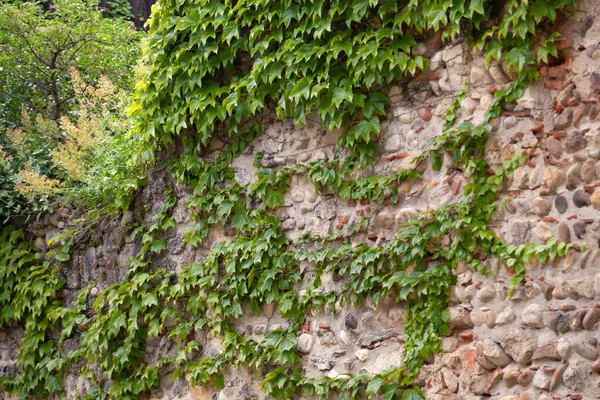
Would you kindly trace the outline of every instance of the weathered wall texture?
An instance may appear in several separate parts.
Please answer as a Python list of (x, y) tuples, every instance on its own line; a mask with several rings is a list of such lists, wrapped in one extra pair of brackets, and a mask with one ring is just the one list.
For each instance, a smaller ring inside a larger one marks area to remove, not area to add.
[[(519, 169), (500, 196), (511, 199), (504, 210), (496, 212), (493, 228), (505, 241), (542, 243), (553, 237), (587, 247), (585, 251), (572, 250), (565, 259), (546, 265), (530, 265), (525, 281), (508, 297), (510, 270), (491, 259), (485, 263), (493, 274), (485, 277), (463, 265), (455, 271), (458, 283), (451, 293), (452, 332), (444, 341), (444, 351), (422, 369), (419, 381), (429, 399), (600, 399), (599, 321), (600, 317), (600, 214), (600, 128), (598, 96), (600, 92), (600, 24), (594, 17), (600, 14), (600, 2), (588, 0), (565, 22), (560, 51), (564, 64), (541, 71), (549, 78), (530, 87), (516, 104), (510, 105), (496, 123), (494, 136), (488, 141), (486, 160), (497, 166), (520, 149), (535, 149), (535, 157)], [(363, 171), (363, 176), (391, 174), (410, 165), (410, 159), (425, 149), (430, 139), (441, 133), (445, 110), (465, 81), (470, 85), (467, 98), (461, 103), (461, 118), (481, 121), (492, 100), (491, 87), (502, 88), (512, 80), (498, 64), (485, 69), (482, 56), (471, 54), (464, 43), (454, 43), (432, 52), (430, 43), (423, 43), (417, 50), (432, 53), (431, 72), (406, 85), (390, 89), (392, 105), (380, 142), (381, 152), (374, 167)], [(352, 238), (376, 246), (394, 235), (398, 225), (426, 210), (459, 200), (466, 179), (447, 157), (439, 173), (426, 168), (422, 180), (401, 185), (398, 190), (401, 199), (395, 207), (375, 203), (355, 204), (324, 194), (315, 194), (314, 186), (303, 178), (294, 178), (284, 205), (277, 213), (291, 239), (308, 232), (317, 235), (351, 227), (364, 215), (372, 215), (367, 227)], [(310, 327), (299, 336), (299, 347), (307, 376), (335, 376), (366, 370), (373, 375), (401, 362), (403, 306), (385, 299), (378, 307), (336, 309), (336, 314), (316, 313), (309, 317)], [(331, 157), (337, 135), (324, 131), (315, 120), (299, 131), (290, 123), (273, 122), (234, 163), (239, 183), (255, 180), (254, 152), (264, 151), (266, 163), (280, 167)], [(98, 280), (97, 290), (123, 278), (125, 261), (140, 247), (125, 234), (134, 214), (127, 213), (122, 221), (106, 221), (102, 230), (93, 232), (86, 245), (75, 249), (67, 276), (66, 304), (89, 280)], [(167, 370), (154, 399), (263, 399), (259, 383), (262, 377), (249, 370), (227, 372), (225, 388), (217, 394), (206, 388), (189, 388), (183, 381), (172, 382)], [(191, 227), (185, 202), (190, 189), (179, 186), (173, 216), (178, 226), (167, 239), (168, 255), (156, 260), (158, 267), (177, 270), (192, 261), (201, 259), (211, 245), (194, 250), (182, 243), (182, 234)], [(249, 313), (237, 322), (238, 329), (260, 339), (268, 330), (287, 325), (272, 305), (259, 314)], [(164, 169), (149, 171), (149, 184), (137, 198), (138, 215), (143, 203), (150, 207), (147, 219), (159, 209), (170, 179)], [(0, 331), (0, 374), (12, 371), (20, 330)], [(62, 209), (31, 230), (48, 239), (70, 223), (71, 210)], [(173, 351), (169, 342), (149, 342), (147, 356), (149, 362)], [(322, 290), (336, 292), (344, 282), (342, 277), (322, 276)], [(70, 374), (66, 382), (73, 397), (86, 388), (84, 379)], [(203, 337), (205, 354), (213, 354), (221, 348), (217, 339)], [(227, 240), (228, 232), (214, 232), (211, 241)], [(309, 276), (311, 265), (302, 266)], [(43, 239), (36, 242), (43, 249)]]

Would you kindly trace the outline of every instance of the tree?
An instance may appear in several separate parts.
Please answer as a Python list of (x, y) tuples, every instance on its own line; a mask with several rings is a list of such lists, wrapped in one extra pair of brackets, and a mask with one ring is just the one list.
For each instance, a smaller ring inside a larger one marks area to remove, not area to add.
[(57, 122), (73, 105), (74, 94), (69, 82), (69, 70), (76, 66), (87, 82), (94, 82), (102, 75), (106, 75), (121, 88), (128, 88), (132, 85), (133, 67), (140, 52), (139, 42), (142, 34), (136, 31), (132, 23), (121, 20), (104, 19), (96, 3), (86, 0), (56, 0), (48, 11), (44, 11), (37, 2), (28, 2), (17, 4), (0, 3), (0, 89), (0, 107), (4, 115), (0, 115), (0, 122), (15, 121), (22, 105), (35, 113), (41, 113)]

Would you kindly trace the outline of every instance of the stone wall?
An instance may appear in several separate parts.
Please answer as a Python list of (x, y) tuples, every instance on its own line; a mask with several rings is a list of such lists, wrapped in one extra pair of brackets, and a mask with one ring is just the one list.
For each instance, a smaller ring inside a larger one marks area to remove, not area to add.
[[(418, 381), (429, 399), (600, 399), (599, 321), (600, 315), (600, 213), (600, 126), (598, 96), (600, 92), (600, 23), (593, 18), (600, 13), (600, 2), (587, 0), (563, 24), (559, 63), (541, 70), (545, 79), (528, 88), (522, 98), (506, 107), (501, 117), (494, 121), (494, 132), (486, 148), (486, 159), (493, 168), (523, 149), (534, 156), (520, 168), (499, 196), (508, 200), (505, 207), (497, 210), (491, 226), (503, 240), (514, 244), (543, 243), (554, 237), (576, 245), (564, 259), (544, 265), (530, 262), (525, 280), (509, 293), (511, 269), (490, 258), (484, 262), (491, 273), (485, 276), (462, 264), (456, 269), (457, 283), (451, 294), (451, 334), (443, 340), (444, 354), (439, 354), (422, 368)], [(380, 142), (381, 151), (373, 167), (362, 170), (361, 176), (390, 175), (404, 168), (419, 168), (424, 178), (398, 186), (398, 204), (344, 201), (329, 193), (315, 193), (314, 185), (303, 177), (294, 176), (282, 207), (276, 213), (291, 240), (307, 233), (320, 236), (335, 231), (348, 232), (366, 215), (369, 223), (352, 236), (352, 242), (378, 246), (395, 235), (398, 226), (422, 213), (459, 200), (467, 178), (447, 154), (441, 171), (433, 172), (426, 163), (411, 165), (410, 159), (425, 150), (430, 140), (441, 133), (446, 109), (466, 81), (470, 89), (460, 105), (461, 120), (482, 121), (485, 110), (491, 105), (494, 90), (506, 87), (514, 77), (496, 63), (487, 68), (481, 55), (472, 53), (464, 42), (455, 42), (438, 49), (433, 41), (420, 44), (415, 51), (431, 56), (430, 71), (409, 83), (389, 89), (392, 103)], [(165, 170), (158, 167), (148, 172), (148, 184), (136, 198), (136, 208), (118, 220), (105, 220), (73, 249), (72, 262), (63, 269), (67, 280), (64, 303), (72, 302), (78, 290), (97, 280), (91, 295), (124, 277), (126, 260), (139, 250), (140, 244), (127, 235), (131, 226), (142, 217), (149, 221), (164, 202), (164, 188), (175, 185), (178, 200), (171, 214), (178, 225), (167, 234), (168, 255), (156, 258), (155, 266), (176, 271), (206, 255), (211, 243), (228, 239), (230, 232), (215, 229), (207, 245), (194, 250), (183, 243), (183, 234), (193, 226), (186, 203), (192, 189), (176, 185)], [(298, 346), (306, 376), (344, 377), (364, 369), (372, 376), (401, 362), (404, 306), (386, 298), (377, 307), (367, 304), (359, 308), (337, 307), (334, 315), (318, 311), (308, 317), (309, 322), (299, 334)], [(233, 163), (239, 184), (255, 181), (254, 153), (265, 152), (264, 163), (277, 168), (332, 157), (338, 133), (326, 131), (314, 120), (299, 130), (290, 122), (272, 122)], [(189, 387), (183, 380), (171, 381), (170, 371), (164, 371), (160, 389), (152, 395), (157, 399), (264, 399), (256, 371), (227, 371), (225, 388), (217, 393), (206, 387)], [(236, 322), (237, 329), (259, 340), (267, 331), (288, 325), (279, 315), (276, 304), (267, 304), (260, 315), (250, 312)], [(66, 229), (75, 219), (74, 210), (62, 208), (29, 227), (39, 249), (46, 250), (46, 240)], [(0, 375), (14, 371), (20, 329), (0, 331)], [(175, 352), (170, 341), (156, 340), (148, 343), (147, 362)], [(70, 373), (64, 382), (72, 399), (86, 390), (86, 379)], [(320, 290), (338, 293), (345, 278), (324, 274)], [(220, 352), (219, 340), (198, 332), (206, 356)], [(213, 141), (209, 158), (216, 156), (224, 143)], [(311, 273), (311, 264), (301, 265), (307, 281)]]

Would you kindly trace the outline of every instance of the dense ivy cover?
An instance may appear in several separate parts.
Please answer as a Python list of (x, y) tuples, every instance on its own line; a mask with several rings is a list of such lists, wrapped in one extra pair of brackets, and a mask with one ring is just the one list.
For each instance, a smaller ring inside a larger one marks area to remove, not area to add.
[[(423, 399), (423, 394), (412, 382), (426, 358), (442, 349), (440, 339), (448, 330), (448, 288), (453, 282), (452, 269), (462, 262), (483, 271), (483, 257), (496, 257), (514, 270), (513, 284), (523, 279), (526, 263), (534, 256), (542, 262), (564, 255), (570, 246), (550, 240), (545, 246), (504, 244), (488, 226), (502, 184), (527, 157), (521, 153), (492, 172), (483, 158), (484, 145), (503, 104), (515, 101), (540, 74), (528, 65), (556, 53), (552, 40), (538, 41), (544, 45), (534, 48), (532, 39), (540, 25), (555, 19), (556, 13), (573, 1), (382, 1), (180, 1), (159, 2), (150, 25), (149, 75), (138, 87), (138, 101), (133, 107), (140, 134), (145, 135), (147, 156), (155, 154), (181, 137), (186, 151), (166, 162), (172, 175), (195, 190), (187, 203), (196, 224), (184, 237), (189, 246), (200, 246), (217, 223), (235, 230), (232, 240), (214, 245), (205, 259), (184, 267), (179, 275), (153, 267), (153, 260), (167, 250), (163, 234), (176, 224), (169, 213), (176, 201), (173, 191), (166, 194), (162, 208), (147, 226), (144, 222), (131, 233), (143, 246), (132, 260), (125, 280), (100, 292), (89, 313), (78, 307), (55, 313), (54, 326), (62, 324), (64, 337), (71, 336), (75, 314), (81, 331), (80, 348), (63, 358), (56, 350), (34, 365), (53, 379), (39, 385), (23, 375), (3, 381), (5, 386), (23, 395), (61, 393), (57, 386), (68, 365), (78, 362), (92, 386), (85, 398), (133, 399), (158, 386), (162, 368), (174, 368), (173, 378), (184, 377), (190, 384), (223, 387), (226, 368), (247, 365), (265, 373), (262, 386), (268, 395), (280, 400), (300, 395), (326, 397), (335, 391), (343, 398)], [(504, 90), (496, 90), (493, 103), (479, 126), (467, 122), (455, 126), (461, 91), (449, 109), (444, 130), (414, 163), (432, 157), (434, 170), (440, 167), (443, 152), (447, 151), (469, 177), (461, 202), (432, 211), (405, 226), (382, 246), (352, 245), (349, 237), (335, 231), (325, 237), (306, 236), (292, 242), (285, 236), (272, 210), (281, 205), (292, 174), (305, 174), (317, 187), (340, 193), (342, 198), (393, 200), (391, 189), (403, 180), (419, 177), (412, 169), (387, 177), (375, 177), (351, 182), (347, 175), (357, 163), (369, 163), (386, 109), (385, 84), (427, 68), (427, 59), (411, 55), (417, 40), (443, 28), (444, 39), (464, 34), (486, 50), (489, 59), (505, 57), (507, 65), (518, 72), (518, 78)], [(388, 295), (407, 304), (404, 329), (403, 366), (370, 378), (363, 373), (348, 379), (304, 378), (296, 348), (297, 334), (311, 309), (334, 310), (335, 302), (359, 304), (369, 299), (375, 303)], [(339, 143), (353, 152), (347, 158), (339, 151), (334, 159), (277, 170), (263, 166), (257, 154), (258, 180), (250, 186), (236, 182), (231, 163), (261, 130), (260, 115), (275, 110), (281, 118), (292, 117), (301, 125), (309, 112), (317, 111), (326, 127), (341, 127), (346, 130)], [(254, 310), (275, 301), (282, 316), (290, 321), (289, 329), (269, 332), (259, 344), (235, 330), (234, 323), (247, 304)], [(176, 343), (177, 353), (150, 365), (143, 362), (147, 340), (165, 336)], [(201, 150), (218, 130), (230, 133), (234, 140), (214, 161), (203, 159)], [(201, 346), (193, 332), (203, 328), (222, 340), (223, 351), (216, 356), (201, 358)], [(340, 295), (320, 290), (320, 275), (326, 271), (348, 278)], [(314, 263), (315, 277), (301, 295), (293, 289), (301, 280), (299, 264), (303, 261)], [(68, 259), (73, 232), (54, 241), (64, 244), (52, 256), (57, 263)], [(30, 329), (50, 330), (32, 317)], [(7, 255), (13, 253), (14, 239), (5, 239)], [(26, 346), (20, 357), (34, 357)], [(42, 336), (50, 348), (54, 342), (47, 336)], [(91, 372), (97, 366), (103, 376)]]
[(533, 52), (532, 38), (538, 24), (556, 18), (556, 13), (567, 5), (576, 6), (575, 0), (495, 1), (476, 0), (464, 1), (449, 0), (403, 1), (394, 0), (230, 1), (181, 1), (168, 0), (157, 3), (150, 23), (150, 40), (146, 57), (151, 64), (150, 74), (140, 86), (138, 100), (132, 109), (139, 117), (139, 131), (149, 137), (152, 151), (157, 145), (170, 143), (183, 130), (195, 136), (198, 143), (206, 144), (220, 124), (224, 123), (228, 132), (240, 132), (241, 124), (266, 109), (275, 109), (279, 118), (293, 117), (298, 124), (305, 123), (307, 114), (316, 110), (326, 128), (343, 127), (345, 132), (339, 143), (349, 147), (362, 162), (369, 161), (388, 99), (379, 90), (392, 81), (427, 69), (428, 58), (411, 55), (419, 37), (425, 37), (431, 32), (440, 30), (442, 39), (454, 38), (462, 32), (471, 37), (478, 47), (487, 49), (487, 61), (501, 58), (503, 46), (510, 46), (505, 63), (518, 71), (533, 60), (533, 56), (543, 59), (557, 52), (551, 41)]

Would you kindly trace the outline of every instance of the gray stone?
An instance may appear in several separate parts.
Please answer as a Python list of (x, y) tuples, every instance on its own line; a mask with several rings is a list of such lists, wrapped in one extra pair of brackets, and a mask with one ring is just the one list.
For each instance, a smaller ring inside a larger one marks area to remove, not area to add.
[(543, 310), (541, 306), (537, 304), (531, 304), (524, 309), (521, 314), (521, 319), (523, 323), (533, 328), (540, 329), (544, 327), (542, 314)]
[(388, 211), (385, 210), (380, 213), (379, 213), (375, 219), (375, 226), (379, 227), (381, 229), (388, 230), (393, 228), (395, 223), (395, 218), (393, 214)]
[(489, 360), (484, 354), (484, 347), (483, 342), (477, 342), (475, 346), (475, 358), (481, 367), (482, 367), (488, 370), (494, 370), (497, 366)]
[(384, 151), (388, 153), (391, 153), (396, 152), (400, 150), (402, 145), (402, 140), (400, 136), (401, 135), (392, 135), (391, 137), (387, 139), (384, 145)]
[(569, 313), (563, 313), (560, 317), (558, 321), (557, 327), (557, 331), (560, 333), (564, 333), (570, 330), (570, 322), (571, 314)]
[(566, 386), (570, 389), (575, 391), (579, 391), (583, 387), (586, 376), (586, 371), (587, 367), (586, 363), (581, 360), (571, 360), (563, 375), (563, 381)]
[(479, 104), (478, 102), (470, 97), (467, 97), (461, 101), (460, 105), (462, 110), (468, 115), (472, 115), (478, 106)]
[(345, 318), (345, 325), (348, 329), (353, 330), (354, 330), (358, 327), (358, 323), (357, 319), (355, 315), (351, 313), (348, 313)]
[(256, 335), (263, 335), (267, 333), (267, 325), (265, 324), (256, 324), (253, 329), (253, 333)]
[(503, 84), (510, 83), (511, 79), (505, 74), (500, 66), (496, 64), (497, 65), (494, 65), (490, 66), (489, 71), (490, 74), (494, 80), (497, 84)]
[(362, 336), (359, 340), (360, 346), (369, 346), (381, 341), (398, 336), (398, 332), (393, 328), (387, 329), (369, 333)]
[(510, 228), (511, 236), (511, 243), (517, 245), (526, 243), (530, 240), (531, 236), (531, 221), (517, 220), (511, 222)]
[(554, 123), (555, 130), (556, 129), (561, 130), (566, 128), (570, 126), (572, 124), (573, 120), (573, 111), (571, 108), (567, 108), (562, 111), (562, 112), (556, 119)]
[(504, 120), (503, 125), (506, 130), (508, 130), (516, 126), (518, 122), (517, 118), (511, 115), (512, 116), (507, 116)]
[(501, 312), (497, 315), (496, 322), (497, 325), (507, 325), (513, 322), (516, 318), (515, 312), (514, 311), (512, 307), (508, 306)]
[(533, 332), (522, 330), (518, 331), (516, 330), (512, 330), (505, 333), (501, 338), (501, 344), (505, 352), (517, 362), (521, 364), (526, 364), (530, 362), (537, 345), (537, 337)]
[(586, 224), (578, 221), (579, 222), (575, 222), (573, 226), (573, 231), (576, 237), (580, 239), (582, 239), (586, 232), (587, 226), (586, 228)]
[(446, 385), (451, 392), (455, 393), (458, 391), (459, 385), (459, 380), (458, 378), (452, 370), (448, 369), (443, 369), (442, 371), (442, 375), (446, 384)]
[(573, 193), (573, 197), (572, 199), (575, 206), (579, 208), (585, 207), (590, 205), (590, 194), (585, 191), (581, 189), (578, 190), (577, 190)]
[(561, 141), (551, 136), (546, 140), (546, 147), (548, 151), (554, 158), (559, 159), (562, 155), (564, 151), (564, 146)]
[[(580, 131), (576, 130), (567, 134), (565, 141), (565, 146), (568, 153), (574, 153), (578, 151), (586, 148), (588, 143), (587, 139), (585, 139), (584, 134)], [(562, 116), (567, 110), (571, 110), (570, 108), (566, 109), (561, 115)], [(559, 127), (558, 127), (554, 126), (558, 129), (564, 129)], [(572, 110), (571, 114), (572, 116)]]
[(598, 358), (598, 351), (596, 346), (588, 342), (576, 341), (573, 344), (573, 350), (581, 356), (589, 360), (594, 361)]
[(572, 351), (572, 347), (571, 342), (567, 339), (563, 337), (561, 337), (558, 341), (557, 346), (557, 350), (562, 359), (566, 361), (570, 359)]
[(549, 377), (543, 369), (539, 369), (536, 373), (533, 380), (533, 386), (536, 388), (543, 390), (548, 390), (550, 386), (551, 380), (550, 375)]
[(305, 333), (298, 338), (297, 345), (298, 351), (307, 354), (312, 350), (314, 343), (314, 339), (313, 335), (312, 335)]
[(575, 87), (575, 85), (574, 84), (570, 84), (562, 90), (558, 92), (556, 99), (560, 104), (566, 107), (567, 106), (569, 101), (573, 98), (573, 91)]
[(471, 70), (470, 77), (470, 82), (473, 87), (481, 85), (488, 85), (492, 83), (494, 79), (490, 75), (486, 69), (477, 66), (473, 66)]
[(556, 210), (561, 214), (565, 213), (568, 207), (568, 203), (566, 198), (564, 196), (560, 195), (556, 197), (554, 202)]
[(577, 296), (577, 298), (582, 297), (589, 299), (593, 299), (595, 294), (594, 291), (593, 282), (589, 279), (575, 279), (571, 281), (570, 289), (571, 287), (571, 292)]
[(483, 354), (486, 358), (488, 360), (497, 367), (502, 368), (506, 366), (512, 362), (512, 360), (506, 353), (502, 348), (502, 347), (490, 339), (483, 340), (482, 348)]

